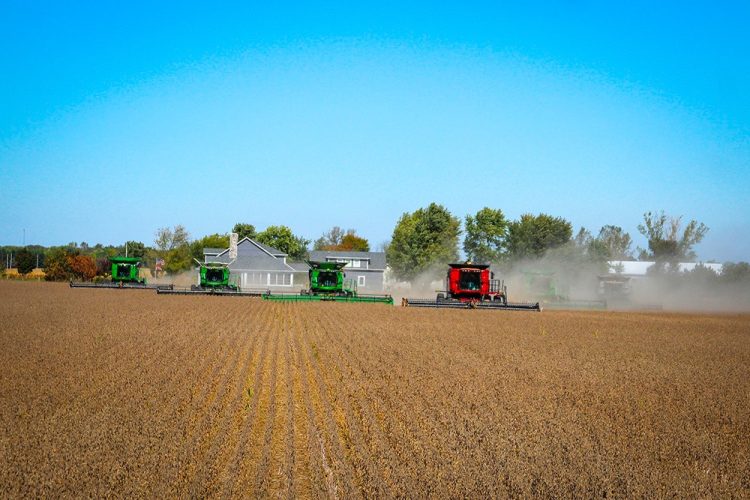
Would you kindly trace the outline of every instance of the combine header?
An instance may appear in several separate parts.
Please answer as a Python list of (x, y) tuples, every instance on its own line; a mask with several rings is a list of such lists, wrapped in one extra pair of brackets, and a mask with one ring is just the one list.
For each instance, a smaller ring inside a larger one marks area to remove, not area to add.
[(300, 294), (279, 294), (268, 292), (262, 296), (266, 300), (295, 302), (322, 301), (355, 302), (385, 303), (393, 305), (393, 298), (389, 295), (359, 294), (356, 289), (356, 284), (353, 280), (345, 279), (345, 274), (343, 270), (345, 263), (307, 261), (310, 266), (309, 274), (310, 290), (302, 290)]
[(446, 290), (439, 292), (435, 300), (425, 299), (402, 299), (402, 307), (465, 308), (511, 310), (526, 310), (541, 311), (540, 303), (508, 303), (507, 288), (502, 281), (493, 279), (495, 275), (489, 269), (489, 265), (465, 263), (466, 264), (449, 264), (450, 268), (447, 273), (446, 282)]
[(148, 285), (144, 278), (139, 277), (139, 269), (141, 265), (140, 258), (132, 257), (110, 257), (111, 271), (111, 281), (98, 283), (80, 282), (70, 282), (70, 287), (75, 288), (114, 288), (137, 289), (157, 289), (157, 291), (167, 289), (171, 289), (173, 285)]
[(199, 263), (199, 285), (193, 285), (188, 289), (182, 289), (172, 288), (167, 290), (159, 289), (156, 293), (163, 294), (198, 295), (244, 296), (252, 296), (259, 297), (265, 292), (261, 291), (242, 291), (236, 283), (231, 280), (230, 273), (229, 264), (225, 263)]

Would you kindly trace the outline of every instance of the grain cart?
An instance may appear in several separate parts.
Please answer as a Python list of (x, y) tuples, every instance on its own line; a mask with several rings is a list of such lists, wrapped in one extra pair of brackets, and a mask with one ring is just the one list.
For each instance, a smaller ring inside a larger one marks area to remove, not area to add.
[(220, 263), (216, 262), (202, 263), (196, 260), (199, 266), (198, 283), (193, 285), (188, 289), (182, 288), (174, 288), (167, 290), (156, 290), (160, 294), (199, 295), (247, 296), (253, 296), (260, 297), (263, 291), (242, 291), (232, 278), (228, 263)]
[(123, 257), (110, 257), (109, 259), (111, 266), (111, 279), (107, 282), (70, 282), (70, 287), (75, 288), (110, 288), (133, 289), (155, 289), (159, 290), (166, 289), (171, 289), (173, 285), (148, 285), (145, 278), (139, 277), (139, 270), (141, 266), (141, 262), (140, 258), (134, 257)]
[(494, 279), (494, 275), (487, 264), (466, 263), (449, 264), (445, 282), (445, 289), (438, 292), (435, 300), (402, 298), (402, 306), (409, 307), (454, 308), (470, 308), (508, 310), (528, 310), (541, 311), (540, 303), (512, 303), (508, 302), (507, 288), (503, 281)]
[(266, 300), (300, 302), (301, 301), (325, 301), (382, 303), (393, 304), (393, 298), (389, 295), (358, 294), (355, 280), (347, 279), (343, 268), (347, 263), (307, 261), (310, 268), (308, 273), (310, 286), (309, 290), (303, 290), (298, 294), (273, 293), (269, 292), (262, 296)]

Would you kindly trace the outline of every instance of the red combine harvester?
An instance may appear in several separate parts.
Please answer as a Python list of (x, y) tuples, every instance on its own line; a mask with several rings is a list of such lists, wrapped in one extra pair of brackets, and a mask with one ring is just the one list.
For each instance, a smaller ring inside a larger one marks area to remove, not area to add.
[(436, 300), (424, 299), (402, 299), (402, 306), (409, 307), (458, 308), (494, 309), (511, 310), (526, 310), (541, 311), (540, 303), (508, 303), (507, 288), (502, 281), (495, 279), (487, 264), (477, 264), (465, 263), (463, 264), (450, 264), (446, 280), (447, 290), (438, 292)]

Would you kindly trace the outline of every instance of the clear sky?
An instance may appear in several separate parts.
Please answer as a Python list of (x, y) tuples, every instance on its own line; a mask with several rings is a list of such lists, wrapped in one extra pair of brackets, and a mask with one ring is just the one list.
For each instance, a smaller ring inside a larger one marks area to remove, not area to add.
[(697, 250), (701, 259), (750, 261), (750, 2), (629, 2), (489, 3), (326, 2), (302, 4), (269, 2), (210, 5), (185, 2), (37, 2), (0, 0), (0, 245), (28, 243), (49, 245), (80, 241), (118, 244), (131, 239), (152, 244), (156, 228), (183, 223), (194, 237), (229, 231), (235, 222), (252, 222), (258, 229), (281, 223), (312, 240), (334, 225), (356, 229), (375, 246), (388, 239), (399, 216), (436, 200), (460, 217), (486, 206), (502, 209), (510, 219), (527, 212), (559, 215), (595, 233), (604, 224), (621, 225), (644, 247), (636, 228), (644, 212), (660, 210), (705, 222), (711, 230)]

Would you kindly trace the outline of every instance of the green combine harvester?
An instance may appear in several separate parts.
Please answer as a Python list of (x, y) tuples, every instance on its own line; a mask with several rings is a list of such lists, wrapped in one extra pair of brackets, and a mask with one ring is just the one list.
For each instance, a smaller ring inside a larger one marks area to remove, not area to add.
[(190, 286), (190, 289), (182, 289), (174, 288), (167, 290), (158, 289), (158, 294), (202, 295), (243, 296), (252, 296), (259, 297), (265, 293), (265, 291), (242, 291), (232, 278), (228, 263), (220, 263), (216, 262), (202, 263), (196, 260), (199, 265), (199, 284)]
[(108, 282), (70, 282), (70, 287), (75, 288), (112, 288), (135, 289), (157, 289), (157, 291), (167, 289), (171, 289), (173, 285), (148, 285), (145, 278), (139, 277), (139, 269), (141, 266), (141, 259), (136, 257), (123, 257), (110, 257), (109, 259), (111, 266), (111, 280)]
[(307, 261), (310, 267), (309, 273), (310, 290), (303, 290), (298, 294), (273, 293), (269, 292), (264, 294), (262, 299), (275, 301), (298, 302), (330, 301), (345, 302), (357, 302), (393, 304), (393, 298), (389, 295), (359, 294), (356, 289), (356, 284), (353, 280), (345, 279), (343, 268), (347, 263)]

